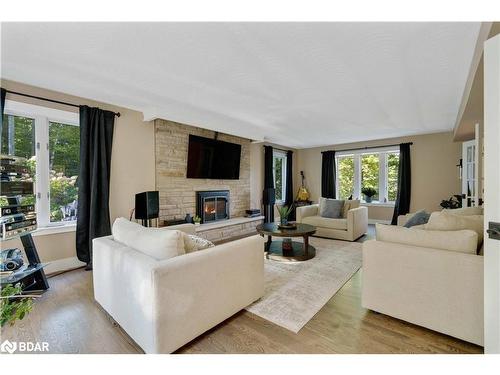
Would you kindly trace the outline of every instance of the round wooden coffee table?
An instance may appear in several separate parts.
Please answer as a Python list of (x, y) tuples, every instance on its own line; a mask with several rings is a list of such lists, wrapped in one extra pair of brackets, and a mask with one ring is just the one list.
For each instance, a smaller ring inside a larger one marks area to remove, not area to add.
[[(259, 234), (263, 236), (267, 235), (268, 237), (264, 250), (268, 259), (293, 262), (304, 261), (314, 258), (316, 253), (315, 248), (309, 244), (309, 236), (316, 232), (316, 228), (312, 225), (296, 223), (297, 229), (280, 229), (276, 223), (265, 223), (257, 226), (256, 229)], [(294, 241), (291, 242), (291, 249), (287, 250), (283, 250), (283, 241), (277, 240), (273, 241), (272, 237), (290, 238), (293, 237), (303, 237), (303, 243)]]

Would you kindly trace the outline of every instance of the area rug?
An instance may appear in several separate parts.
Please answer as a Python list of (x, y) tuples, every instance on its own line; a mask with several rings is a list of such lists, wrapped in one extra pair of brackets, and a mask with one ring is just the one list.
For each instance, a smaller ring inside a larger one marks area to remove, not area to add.
[(343, 241), (325, 239), (311, 237), (310, 242), (316, 249), (316, 257), (305, 262), (285, 263), (265, 259), (265, 289), (264, 296), (258, 301), (245, 309), (267, 320), (296, 333), (322, 308), (355, 273), (362, 265), (362, 244)]

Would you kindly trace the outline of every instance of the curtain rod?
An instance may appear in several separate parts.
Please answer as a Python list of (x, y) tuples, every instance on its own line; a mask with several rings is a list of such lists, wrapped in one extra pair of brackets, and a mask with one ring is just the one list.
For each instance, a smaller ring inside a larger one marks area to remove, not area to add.
[[(75, 104), (56, 100), (42, 97), (18, 92), (9, 90), (4, 90), (8, 93), (21, 96), (32, 98), (36, 99), (55, 103), (70, 106), (79, 108), (80, 106)], [(115, 116), (120, 117), (121, 114), (118, 112), (114, 112)]]
[[(340, 152), (351, 151), (364, 150), (376, 148), (391, 147), (395, 146), (399, 146), (401, 144), (388, 144), (390, 145), (371, 146), (362, 147), (356, 148), (347, 149), (337, 150), (329, 150), (331, 151)], [(406, 144), (413, 145), (413, 142), (409, 142), (405, 143), (401, 143), (403, 144)], [(323, 151), (320, 153), (329, 152), (327, 151)]]

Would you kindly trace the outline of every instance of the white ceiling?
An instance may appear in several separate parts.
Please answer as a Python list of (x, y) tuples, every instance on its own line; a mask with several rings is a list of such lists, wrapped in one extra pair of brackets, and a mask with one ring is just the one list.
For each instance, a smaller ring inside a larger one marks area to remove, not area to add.
[(259, 140), (264, 139), (287, 146), (300, 148), (449, 130), (453, 129), (481, 23), (28, 23), (2, 23), (2, 78), (20, 82), (142, 111), (147, 119), (159, 117)]

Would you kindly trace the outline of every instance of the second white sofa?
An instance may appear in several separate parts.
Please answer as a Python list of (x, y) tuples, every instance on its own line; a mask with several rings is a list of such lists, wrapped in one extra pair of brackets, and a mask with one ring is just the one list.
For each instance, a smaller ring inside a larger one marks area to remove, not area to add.
[[(146, 353), (171, 353), (211, 328), (233, 315), (261, 297), (264, 292), (264, 271), (263, 240), (258, 236), (250, 237), (163, 260), (158, 260), (135, 249), (117, 241), (111, 236), (93, 239), (93, 278), (95, 299)], [(176, 228), (194, 234), (194, 225), (188, 224)], [(156, 231), (170, 230), (161, 228)]]

